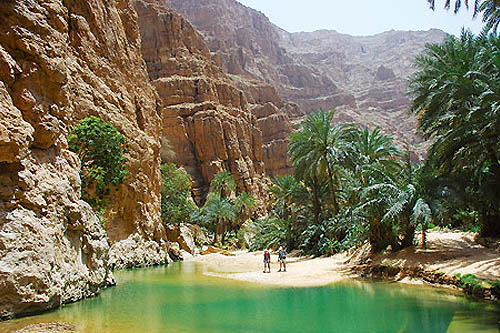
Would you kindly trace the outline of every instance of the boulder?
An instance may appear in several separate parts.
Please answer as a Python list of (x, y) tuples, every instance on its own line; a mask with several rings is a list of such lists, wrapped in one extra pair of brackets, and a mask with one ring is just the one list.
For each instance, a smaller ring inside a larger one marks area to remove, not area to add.
[(170, 224), (165, 227), (168, 240), (172, 242), (178, 243), (181, 249), (190, 253), (193, 254), (195, 253), (195, 248), (196, 248), (193, 234), (191, 230), (191, 226), (186, 224), (176, 225)]
[(207, 245), (211, 243), (211, 239), (208, 236), (204, 229), (199, 226), (200, 225), (193, 224), (192, 225), (188, 225), (189, 228), (193, 237), (194, 241), (198, 246), (203, 245)]
[(171, 259), (175, 261), (180, 260), (182, 260), (182, 256), (180, 247), (179, 243), (175, 242), (170, 242), (168, 252)]
[(142, 235), (136, 233), (131, 235), (126, 239), (113, 244), (109, 252), (109, 266), (114, 269), (118, 269), (138, 267), (144, 267), (162, 264), (171, 263), (172, 261), (169, 256), (169, 244), (165, 241), (146, 240)]
[(189, 226), (182, 224), (179, 229), (180, 229), (180, 237), (179, 242), (181, 249), (182, 249), (190, 253), (190, 254), (194, 254), (195, 250), (195, 245), (194, 238), (190, 229)]

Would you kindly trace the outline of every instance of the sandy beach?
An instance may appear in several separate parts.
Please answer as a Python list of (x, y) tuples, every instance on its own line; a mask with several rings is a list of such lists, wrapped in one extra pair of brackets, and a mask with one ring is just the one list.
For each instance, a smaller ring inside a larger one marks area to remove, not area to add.
[[(277, 254), (271, 255), (271, 273), (263, 273), (263, 252), (233, 251), (231, 256), (215, 253), (197, 256), (193, 260), (205, 264), (207, 268), (207, 275), (249, 282), (288, 287), (306, 287), (326, 285), (346, 279), (356, 277), (352, 270), (362, 260), (367, 260), (362, 253), (343, 253), (328, 257), (313, 258), (309, 257), (287, 257), (287, 272), (278, 272), (279, 266)], [(500, 254), (497, 249), (484, 247), (474, 242), (474, 234), (459, 232), (429, 232), (427, 236), (428, 242), (426, 250), (419, 246), (408, 248), (398, 252), (374, 255), (369, 258), (371, 263), (404, 267), (421, 267), (427, 270), (436, 270), (452, 276), (457, 273), (466, 274), (474, 274), (480, 278), (490, 280), (500, 280)], [(410, 283), (422, 283), (405, 277), (401, 282)]]
[(236, 251), (234, 256), (227, 256), (216, 253), (195, 257), (195, 261), (203, 263), (207, 266), (208, 270), (205, 274), (213, 276), (238, 280), (242, 281), (289, 287), (308, 287), (325, 285), (355, 276), (348, 271), (348, 266), (344, 264), (346, 257), (343, 255), (319, 258), (299, 257), (287, 257), (287, 272), (278, 272), (279, 268), (278, 256), (274, 254), (271, 255), (271, 273), (263, 273), (263, 251), (255, 252)]

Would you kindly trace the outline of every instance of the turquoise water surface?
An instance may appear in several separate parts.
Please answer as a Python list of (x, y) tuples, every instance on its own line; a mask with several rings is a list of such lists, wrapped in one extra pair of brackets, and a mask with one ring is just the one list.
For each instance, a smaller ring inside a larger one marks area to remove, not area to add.
[(500, 319), (500, 308), (494, 304), (469, 301), (459, 293), (435, 288), (385, 283), (352, 281), (338, 283), (323, 287), (309, 288), (275, 288), (205, 276), (203, 265), (191, 262), (173, 264), (169, 266), (116, 272), (117, 286), (103, 291), (99, 297), (85, 300), (45, 314), (0, 323), (0, 331), (8, 331), (34, 323), (47, 322), (64, 322), (74, 324), (79, 332), (419, 332), (499, 332), (497, 323)]

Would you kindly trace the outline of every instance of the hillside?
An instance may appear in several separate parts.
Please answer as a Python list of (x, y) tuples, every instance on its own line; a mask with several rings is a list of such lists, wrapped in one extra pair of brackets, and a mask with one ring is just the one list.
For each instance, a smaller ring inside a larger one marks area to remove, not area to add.
[(241, 80), (261, 80), (273, 86), (285, 100), (298, 104), (302, 109), (287, 114), (296, 123), (308, 113), (321, 109), (328, 110), (334, 108), (338, 110), (337, 119), (357, 122), (371, 127), (380, 125), (386, 133), (393, 135), (400, 145), (418, 145), (412, 148), (422, 155), (425, 149), (419, 145), (423, 141), (415, 133), (415, 117), (405, 114), (410, 100), (405, 93), (407, 86), (406, 79), (414, 70), (412, 66), (414, 57), (422, 51), (426, 43), (442, 41), (446, 34), (439, 30), (410, 32), (400, 31), (391, 31), (372, 36), (356, 37), (325, 30), (313, 32), (289, 33), (272, 24), (264, 14), (247, 7), (234, 0), (212, 0), (201, 3), (193, 0), (168, 0), (168, 4), (187, 17), (204, 36), (211, 51), (226, 71)]

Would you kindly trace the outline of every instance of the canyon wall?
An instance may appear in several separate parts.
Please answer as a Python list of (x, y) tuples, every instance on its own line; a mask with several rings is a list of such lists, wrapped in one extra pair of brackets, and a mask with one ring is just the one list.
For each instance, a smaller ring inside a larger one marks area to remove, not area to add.
[(223, 68), (240, 81), (261, 80), (274, 87), (282, 98), (301, 107), (286, 114), (295, 125), (301, 121), (306, 113), (337, 108), (336, 121), (353, 121), (370, 127), (379, 126), (388, 134), (392, 135), (400, 146), (408, 144), (421, 156), (426, 152), (422, 138), (415, 134), (415, 117), (406, 113), (409, 103), (406, 78), (415, 70), (412, 65), (414, 57), (422, 51), (426, 43), (442, 41), (447, 34), (439, 30), (420, 31), (414, 32), (391, 31), (369, 37), (355, 37), (327, 30), (299, 33), (289, 33), (272, 24), (264, 14), (247, 7), (234, 0), (210, 0), (201, 2), (194, 0), (167, 0), (170, 6), (189, 19), (192, 23), (205, 37), (212, 53), (218, 58)]
[(245, 191), (260, 200), (266, 196), (264, 173), (264, 163), (262, 157), (262, 135), (256, 118), (249, 110), (249, 105), (246, 94), (239, 90), (212, 58), (210, 52), (201, 35), (193, 28), (189, 22), (175, 12), (165, 7), (161, 1), (136, 0), (135, 5), (139, 19), (139, 25), (142, 37), (142, 52), (147, 65), (149, 75), (160, 96), (161, 104), (160, 114), (162, 127), (162, 135), (168, 142), (175, 155), (170, 160), (185, 168), (194, 181), (196, 200), (201, 203), (215, 174), (220, 171), (225, 170), (232, 172), (239, 191)]
[[(76, 0), (24, 1), (5, 0), (0, 3), (0, 285), (0, 318), (36, 312), (97, 294), (100, 288), (114, 283), (109, 267), (139, 266), (168, 261), (165, 233), (160, 222), (160, 145), (160, 124), (157, 107), (157, 95), (149, 80), (145, 64), (140, 52), (140, 38), (135, 10), (131, 1), (125, 0), (92, 1)], [(66, 138), (71, 127), (92, 114), (112, 123), (126, 137), (128, 177), (125, 183), (113, 190), (112, 201), (105, 216), (106, 231), (88, 204), (80, 200), (79, 160), (68, 148)]]
[[(281, 98), (281, 85), (274, 84), (280, 80), (280, 73), (272, 64), (281, 58), (281, 49), (274, 41), (278, 36), (272, 26), (255, 21), (257, 26), (240, 28), (239, 22), (254, 21), (254, 12), (249, 10), (245, 7), (236, 6), (230, 1), (222, 1), (223, 6), (209, 1), (202, 2), (194, 1), (165, 1), (168, 5), (188, 17), (198, 30), (202, 32), (202, 36), (206, 42), (212, 58), (229, 76), (237, 87), (244, 92), (248, 103), (247, 107), (257, 118), (257, 127), (261, 130), (263, 138), (262, 143), (263, 158), (266, 174), (270, 176), (292, 172), (291, 165), (287, 157), (288, 139), (292, 129), (291, 119), (297, 112), (301, 114), (300, 107), (294, 103)], [(262, 59), (263, 54), (272, 55), (273, 60), (268, 63), (269, 59)], [(258, 42), (255, 41), (255, 33), (259, 35)]]

